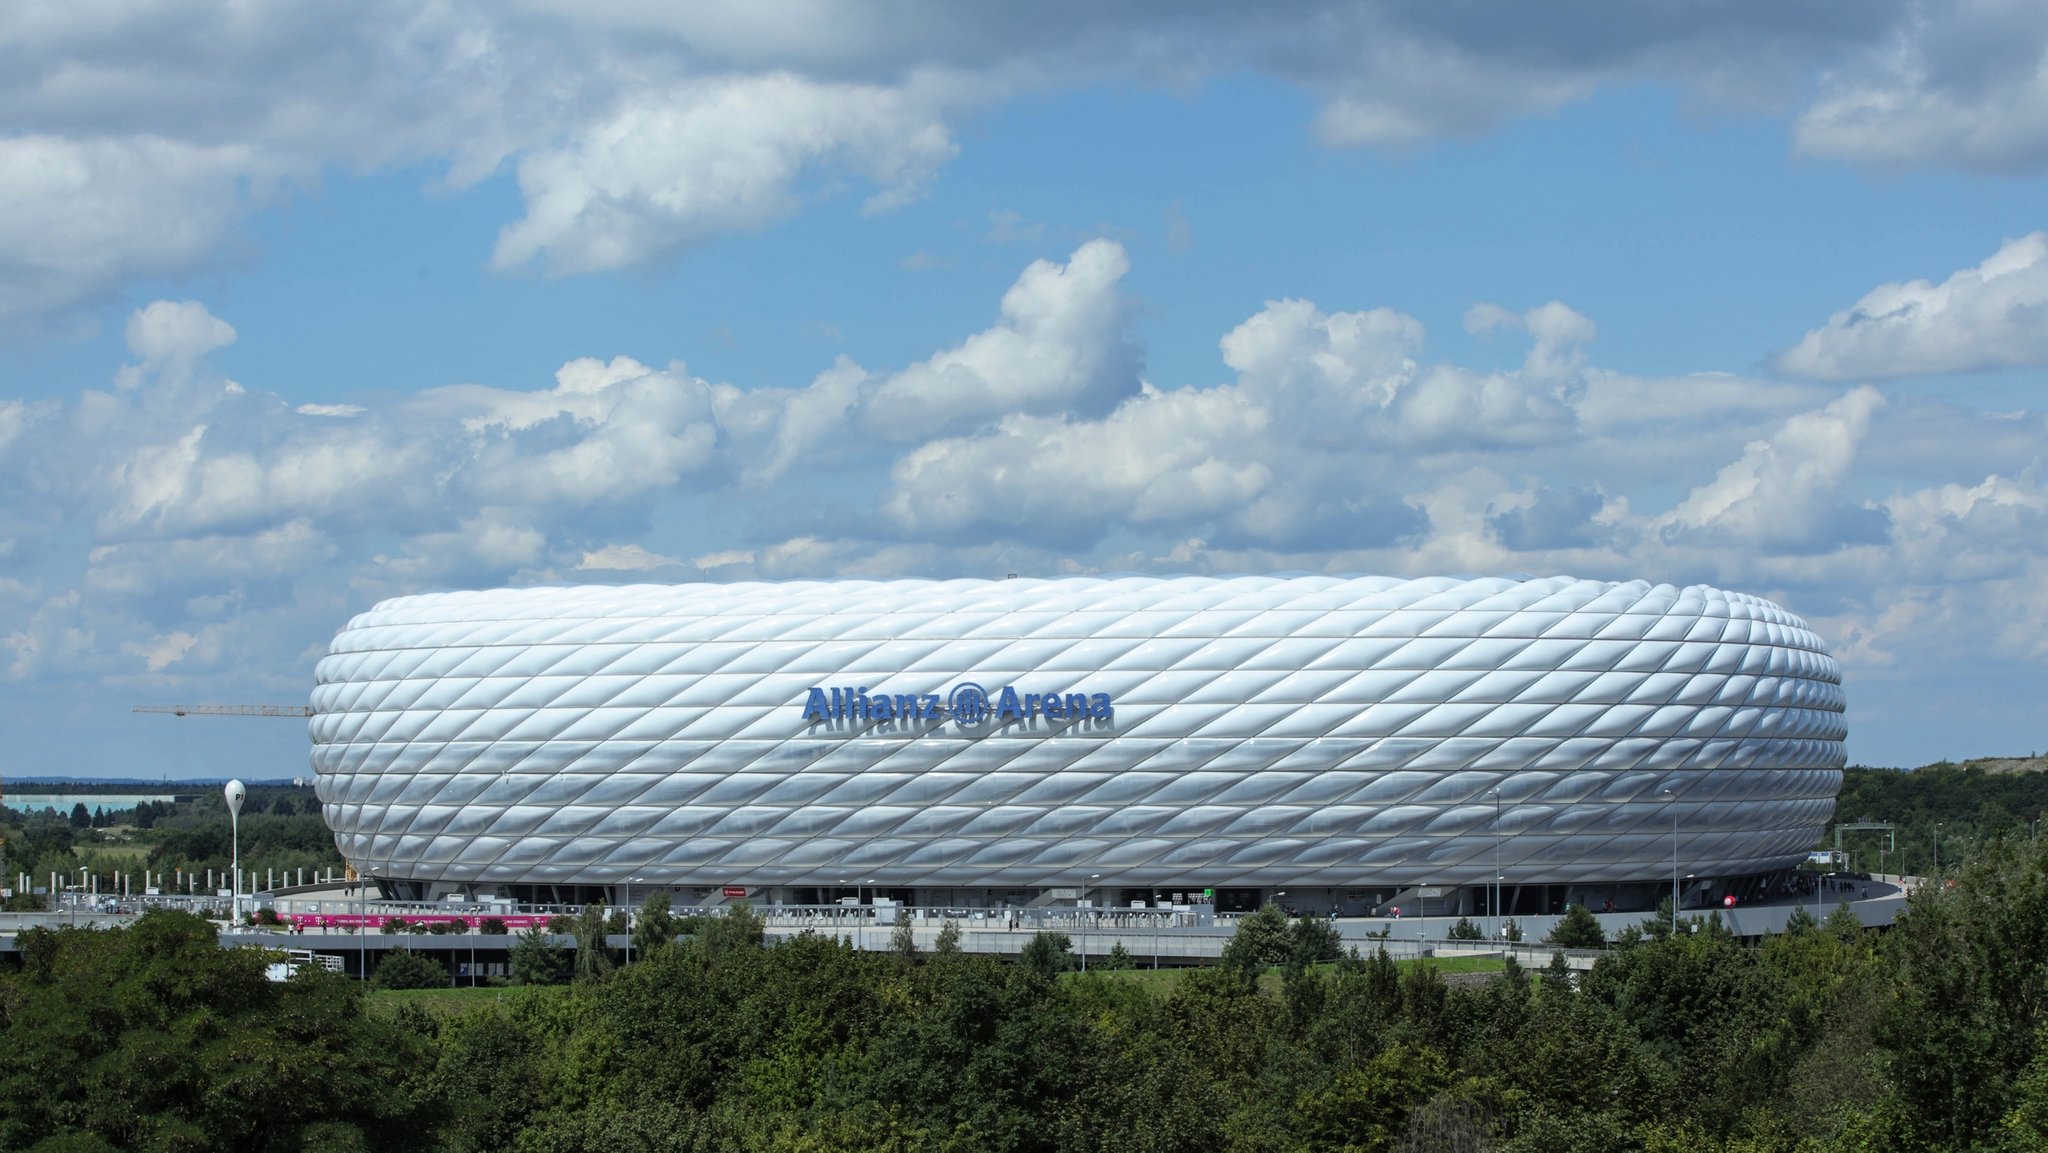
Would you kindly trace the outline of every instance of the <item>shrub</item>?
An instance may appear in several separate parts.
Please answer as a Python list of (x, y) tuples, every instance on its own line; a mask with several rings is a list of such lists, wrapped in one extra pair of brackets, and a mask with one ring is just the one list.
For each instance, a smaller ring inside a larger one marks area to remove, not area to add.
[(1447, 938), (1453, 940), (1468, 940), (1473, 941), (1480, 940), (1484, 937), (1481, 929), (1468, 918), (1461, 916), (1447, 933)]
[(1113, 945), (1110, 951), (1100, 964), (1101, 968), (1112, 971), (1122, 971), (1135, 969), (1135, 961), (1120, 940)]
[(1604, 948), (1607, 944), (1604, 931), (1597, 919), (1582, 905), (1573, 905), (1568, 907), (1565, 914), (1557, 923), (1546, 938), (1546, 942), (1560, 947), (1591, 949)]
[(381, 931), (386, 934), (402, 934), (410, 931), (410, 925), (403, 917), (393, 916), (382, 922)]
[(555, 947), (546, 930), (533, 926), (520, 934), (510, 953), (509, 962), (513, 983), (521, 985), (557, 984), (567, 976), (567, 963), (560, 950)]
[(1020, 954), (1020, 963), (1048, 980), (1072, 966), (1071, 940), (1066, 933), (1050, 932), (1038, 932), (1033, 935)]
[(486, 917), (480, 922), (479, 931), (482, 935), (503, 936), (508, 935), (509, 930), (505, 921), (496, 917)]
[(402, 989), (442, 988), (449, 985), (449, 972), (437, 961), (402, 948), (393, 950), (381, 960), (374, 971), (372, 980), (379, 988)]

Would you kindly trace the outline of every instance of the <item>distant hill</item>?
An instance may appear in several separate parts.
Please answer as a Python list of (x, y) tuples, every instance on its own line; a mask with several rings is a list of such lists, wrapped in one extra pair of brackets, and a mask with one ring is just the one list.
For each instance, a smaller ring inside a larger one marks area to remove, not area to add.
[(2048, 756), (2036, 755), (2024, 757), (1990, 757), (1961, 762), (1957, 767), (2001, 774), (2034, 773), (2048, 771)]

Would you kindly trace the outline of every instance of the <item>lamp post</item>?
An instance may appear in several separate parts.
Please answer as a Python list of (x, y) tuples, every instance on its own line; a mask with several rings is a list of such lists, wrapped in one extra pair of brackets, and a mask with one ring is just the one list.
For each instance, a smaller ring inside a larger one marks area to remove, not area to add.
[(1496, 939), (1504, 941), (1502, 918), (1503, 876), (1502, 863), (1502, 796), (1498, 786), (1490, 790), (1496, 801), (1495, 841), (1496, 845), (1496, 872), (1494, 886), (1493, 915), (1494, 919), (1493, 932)]
[(1088, 939), (1092, 910), (1091, 892), (1094, 884), (1100, 877), (1099, 873), (1090, 875), (1088, 885), (1083, 887), (1080, 913), (1082, 917), (1081, 930), (1082, 943), (1080, 963), (1081, 972), (1085, 972), (1087, 968), (1088, 950)]
[(632, 935), (635, 928), (633, 910), (631, 903), (632, 891), (632, 886), (643, 882), (645, 878), (636, 877), (629, 878), (627, 890), (625, 894), (627, 911), (625, 954), (625, 964), (630, 967), (632, 960)]
[(246, 796), (246, 787), (238, 780), (229, 780), (224, 789), (224, 795), (231, 819), (231, 846), (232, 860), (230, 925), (234, 922), (239, 913), (239, 864), (238, 815)]
[(1661, 790), (1661, 794), (1671, 799), (1672, 824), (1672, 881), (1670, 926), (1672, 935), (1676, 935), (1676, 929), (1680, 899), (1678, 864), (1679, 838), (1679, 815), (1676, 807), (1677, 791), (1672, 788)]
[(1426, 898), (1423, 891), (1429, 882), (1424, 880), (1418, 882), (1416, 886), (1416, 911), (1418, 918), (1418, 958), (1421, 958), (1426, 938)]

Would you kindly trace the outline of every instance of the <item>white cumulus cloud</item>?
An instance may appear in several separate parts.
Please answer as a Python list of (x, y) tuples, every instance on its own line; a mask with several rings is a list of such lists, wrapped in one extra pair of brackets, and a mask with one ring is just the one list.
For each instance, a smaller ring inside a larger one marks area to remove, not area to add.
[(756, 227), (793, 207), (793, 185), (801, 174), (829, 162), (860, 172), (878, 188), (869, 203), (880, 209), (912, 195), (954, 151), (934, 83), (901, 88), (825, 83), (780, 70), (769, 74), (682, 83), (667, 90), (630, 93), (613, 114), (580, 130), (568, 144), (532, 152), (520, 161), (518, 173), (527, 215), (502, 230), (492, 259), (499, 268), (521, 266), (544, 256), (553, 271), (571, 273), (613, 269), (653, 261), (713, 234)]
[(1749, 442), (1738, 459), (1721, 469), (1711, 482), (1697, 486), (1657, 524), (1667, 538), (1697, 537), (1747, 548), (1832, 550), (1846, 542), (1864, 542), (1885, 536), (1886, 517), (1876, 509), (1844, 502), (1839, 493), (1874, 416), (1886, 403), (1877, 389), (1859, 387), (1820, 409), (1791, 417), (1768, 437)]
[(1925, 280), (1880, 285), (1776, 358), (1776, 367), (1793, 375), (1822, 380), (1879, 379), (2048, 364), (2048, 233), (2038, 232), (2010, 241), (1976, 267), (1958, 271), (1938, 285)]
[(1212, 77), (1263, 74), (1311, 94), (1316, 132), (1331, 147), (1408, 145), (1484, 132), (1621, 85), (1668, 84), (1710, 101), (1795, 113), (1798, 149), (1875, 164), (2037, 172), (2048, 165), (2048, 19), (2032, 0), (1869, 0), (1861, 4), (1637, 5), (1578, 19), (1534, 9), (1319, 0), (1272, 10), (1225, 5), (1065, 7), (907, 0), (879, 14), (798, 0), (740, 5), (406, 3), (390, 0), (315, 10), (218, 0), (88, 4), (17, 3), (0, 9), (0, 252), (0, 324), (25, 327), (149, 277), (189, 272), (216, 257), (246, 213), (336, 174), (425, 168), (434, 187), (459, 193), (509, 168), (523, 200), (482, 262), (572, 275), (660, 262), (713, 235), (750, 229), (850, 189), (876, 212), (920, 195), (962, 146), (961, 119), (1005, 99), (1132, 81), (1184, 91)]
[(241, 185), (256, 165), (254, 152), (244, 145), (213, 145), (154, 136), (68, 136), (40, 133), (0, 138), (0, 253), (0, 323), (19, 322), (80, 304), (134, 278), (181, 271), (203, 262), (222, 242), (242, 211)]

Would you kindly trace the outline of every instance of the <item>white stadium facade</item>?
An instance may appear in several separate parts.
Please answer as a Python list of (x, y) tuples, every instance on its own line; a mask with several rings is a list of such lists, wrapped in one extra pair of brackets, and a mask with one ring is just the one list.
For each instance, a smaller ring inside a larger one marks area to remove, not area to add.
[(821, 904), (868, 894), (947, 908), (1212, 900), (1224, 911), (1274, 899), (1306, 910), (1464, 912), (1546, 913), (1568, 902), (1646, 908), (1681, 877), (1688, 906), (1767, 892), (1816, 845), (1832, 815), (1844, 760), (1844, 699), (1837, 665), (1802, 620), (1767, 600), (1708, 587), (1570, 579), (1271, 576), (775, 583), (528, 588), (388, 599), (350, 622), (318, 665), (311, 728), (318, 794), (343, 855), (388, 895), (630, 903), (659, 888), (692, 905), (745, 895), (758, 903)]

